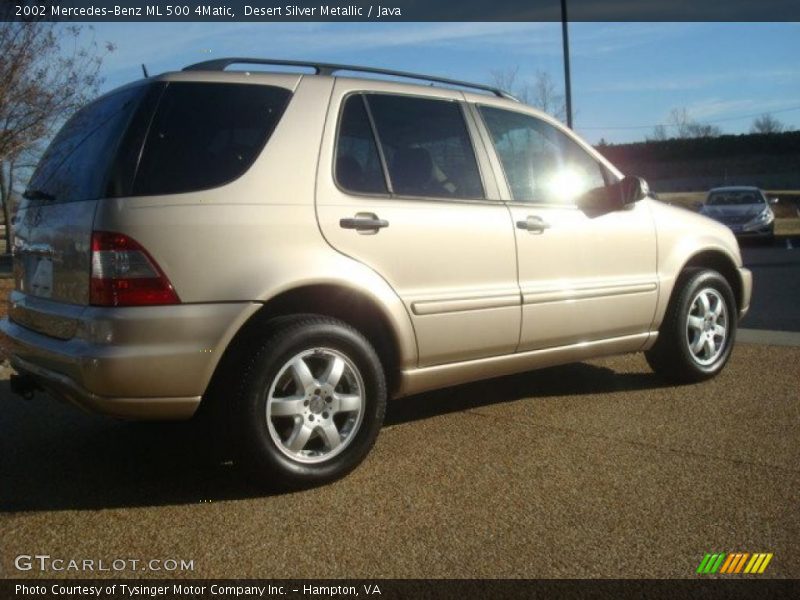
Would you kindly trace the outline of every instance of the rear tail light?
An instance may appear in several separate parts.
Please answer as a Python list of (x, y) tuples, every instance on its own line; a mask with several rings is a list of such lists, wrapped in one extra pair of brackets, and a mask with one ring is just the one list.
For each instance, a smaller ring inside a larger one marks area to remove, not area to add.
[(179, 304), (180, 300), (171, 283), (155, 261), (139, 243), (124, 234), (110, 232), (96, 231), (92, 233), (92, 259), (90, 293), (90, 304), (97, 306), (137, 306)]

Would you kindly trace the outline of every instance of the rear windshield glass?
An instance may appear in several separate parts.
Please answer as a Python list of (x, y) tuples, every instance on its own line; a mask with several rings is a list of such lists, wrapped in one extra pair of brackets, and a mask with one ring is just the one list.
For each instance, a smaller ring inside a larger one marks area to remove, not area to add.
[(27, 199), (55, 202), (65, 202), (96, 199), (107, 195), (106, 187), (110, 169), (118, 150), (119, 142), (127, 128), (135, 110), (146, 91), (146, 86), (122, 90), (103, 97), (79, 110), (62, 128), (52, 142), (41, 159), (31, 179), (25, 195)]
[(259, 154), (283, 113), (291, 94), (287, 89), (258, 85), (178, 82), (168, 84), (160, 101), (146, 140), (133, 187), (133, 195), (169, 194), (212, 188), (230, 182), (243, 174)]

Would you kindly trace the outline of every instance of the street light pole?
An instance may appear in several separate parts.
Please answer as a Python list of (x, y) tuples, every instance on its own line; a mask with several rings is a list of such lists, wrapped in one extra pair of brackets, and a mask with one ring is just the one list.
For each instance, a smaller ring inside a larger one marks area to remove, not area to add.
[(570, 69), (569, 41), (568, 34), (568, 21), (566, 0), (561, 0), (562, 35), (564, 62), (565, 88), (566, 116), (568, 128), (573, 128), (572, 113), (571, 82)]

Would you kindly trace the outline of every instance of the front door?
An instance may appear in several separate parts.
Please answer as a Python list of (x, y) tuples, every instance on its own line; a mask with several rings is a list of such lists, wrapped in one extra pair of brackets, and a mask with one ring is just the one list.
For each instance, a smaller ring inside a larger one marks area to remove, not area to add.
[(591, 151), (562, 129), (534, 115), (481, 105), (476, 111), (485, 126), (484, 134), (490, 138), (508, 185), (509, 205), (515, 225), (519, 265), (519, 277), (523, 306), (523, 320), (519, 351), (570, 345), (635, 335), (649, 332), (657, 301), (656, 242), (654, 223), (647, 202), (639, 202), (617, 211), (589, 214), (577, 208), (573, 201), (583, 192), (606, 185), (618, 178)]

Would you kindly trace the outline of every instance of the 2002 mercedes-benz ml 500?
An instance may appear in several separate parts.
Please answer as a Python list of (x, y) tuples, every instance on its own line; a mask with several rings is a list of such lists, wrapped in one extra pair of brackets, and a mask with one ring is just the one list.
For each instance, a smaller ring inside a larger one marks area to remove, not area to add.
[[(366, 456), (382, 426), (387, 398), (602, 355), (643, 351), (654, 370), (675, 381), (698, 381), (717, 375), (730, 356), (738, 320), (749, 308), (752, 281), (731, 230), (707, 218), (650, 199), (644, 181), (622, 175), (595, 150), (551, 118), (494, 89), (441, 78), (413, 76), (425, 84), (399, 83), (400, 73), (380, 70), (394, 79), (333, 76), (372, 68), (237, 58), (210, 61), (122, 87), (89, 104), (69, 120), (44, 154), (15, 217), (14, 268), (16, 284), (2, 328), (14, 368), (13, 389), (26, 395), (39, 388), (91, 410), (128, 419), (186, 419), (217, 402), (243, 462), (267, 480), (294, 486), (312, 485), (343, 476)], [(236, 63), (262, 72), (225, 70)]]

